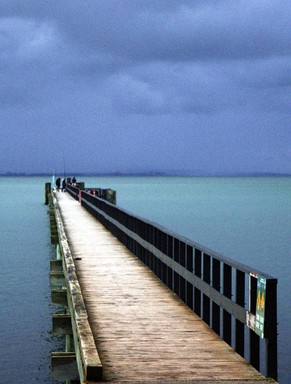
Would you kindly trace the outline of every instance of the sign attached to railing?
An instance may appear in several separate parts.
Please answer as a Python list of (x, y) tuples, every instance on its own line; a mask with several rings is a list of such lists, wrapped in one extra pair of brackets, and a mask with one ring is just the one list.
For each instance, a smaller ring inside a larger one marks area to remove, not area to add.
[(266, 278), (258, 274), (257, 291), (256, 312), (256, 325), (255, 330), (258, 335), (262, 338), (264, 338), (264, 332), (265, 312), (265, 308), (266, 288)]
[(265, 311), (266, 289), (266, 278), (259, 274), (251, 272), (249, 276), (255, 277), (257, 280), (256, 306), (255, 314), (254, 314), (247, 310), (246, 317), (246, 322), (247, 326), (251, 329), (263, 339), (264, 338), (265, 318)]

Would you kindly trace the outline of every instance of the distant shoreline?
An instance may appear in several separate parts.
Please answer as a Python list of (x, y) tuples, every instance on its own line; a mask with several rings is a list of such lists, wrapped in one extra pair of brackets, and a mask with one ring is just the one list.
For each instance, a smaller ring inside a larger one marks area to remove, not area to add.
[[(66, 172), (66, 177), (74, 177), (72, 176), (81, 177), (290, 177), (291, 174), (283, 173), (271, 173), (266, 172), (250, 173), (241, 173), (219, 174), (203, 173), (197, 174), (199, 173), (167, 172), (127, 172), (122, 173), (120, 172), (94, 173), (85, 173), (87, 172), (79, 173), (74, 173)], [(9, 172), (0, 173), (0, 177), (51, 177), (53, 173), (41, 173)], [(63, 175), (63, 172), (56, 172), (55, 175)]]

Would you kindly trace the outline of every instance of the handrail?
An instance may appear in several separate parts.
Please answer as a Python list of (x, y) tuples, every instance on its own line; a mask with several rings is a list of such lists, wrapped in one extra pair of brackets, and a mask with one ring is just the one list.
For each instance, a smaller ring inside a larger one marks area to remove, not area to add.
[(76, 185), (67, 184), (66, 189), (68, 191), (70, 195), (76, 199), (79, 199), (80, 190), (82, 190), (100, 198), (110, 202), (110, 203), (115, 204), (116, 204), (116, 191), (115, 191), (111, 189), (91, 188), (85, 188), (85, 187), (84, 183), (76, 183)]
[[(261, 351), (265, 356), (265, 364), (266, 376), (277, 380), (277, 279), (265, 273), (230, 259), (184, 237), (178, 235), (150, 221), (134, 215), (108, 202), (79, 189), (73, 196), (95, 217), (132, 252), (154, 271), (156, 275), (220, 336), (242, 356), (248, 360), (257, 370), (261, 371)], [(246, 351), (248, 344), (248, 354)]]

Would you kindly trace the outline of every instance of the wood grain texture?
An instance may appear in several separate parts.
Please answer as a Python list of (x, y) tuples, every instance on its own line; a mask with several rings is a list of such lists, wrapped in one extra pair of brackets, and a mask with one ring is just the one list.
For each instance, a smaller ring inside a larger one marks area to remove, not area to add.
[(104, 382), (149, 382), (177, 383), (181, 382), (237, 380), (261, 380), (265, 378), (236, 353), (172, 292), (136, 257), (130, 252), (77, 202), (66, 193), (58, 192), (57, 196), (64, 226), (76, 267), (78, 277), (94, 338), (103, 367)]

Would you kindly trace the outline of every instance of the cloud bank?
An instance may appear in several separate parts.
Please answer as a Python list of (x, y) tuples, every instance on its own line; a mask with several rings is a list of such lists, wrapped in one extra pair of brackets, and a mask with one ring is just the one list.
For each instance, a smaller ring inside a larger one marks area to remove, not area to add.
[(0, 73), (1, 137), (0, 172), (49, 172), (62, 167), (62, 159), (66, 160), (67, 167), (76, 172), (185, 172), (189, 174), (221, 174), (253, 172), (269, 172), (290, 173), (290, 23), (291, 7), (289, 2), (273, 0), (264, 1), (226, 0), (216, 1), (158, 0), (130, 1), (125, 0), (83, 1), (31, 1), (3, 0), (0, 5)]

